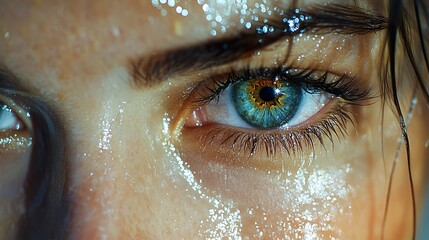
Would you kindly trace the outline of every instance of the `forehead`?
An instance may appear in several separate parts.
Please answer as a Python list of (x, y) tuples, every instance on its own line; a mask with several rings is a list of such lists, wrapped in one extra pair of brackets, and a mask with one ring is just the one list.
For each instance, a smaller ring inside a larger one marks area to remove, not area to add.
[[(323, 0), (301, 1), (273, 1), (262, 0), (258, 1), (234, 0), (195, 0), (181, 1), (175, 0), (85, 1), (86, 0), (70, 1), (40, 0), (14, 1), (0, 0), (0, 64), (20, 73), (25, 77), (37, 81), (37, 78), (62, 80), (78, 75), (82, 77), (92, 76), (118, 65), (124, 66), (129, 58), (138, 55), (149, 55), (154, 53), (158, 50), (171, 49), (211, 38), (217, 38), (236, 33), (237, 29), (251, 26), (252, 22), (263, 21), (265, 16), (282, 9), (293, 7), (304, 7), (309, 4), (322, 4), (328, 2)], [(346, 1), (340, 1), (341, 4), (358, 4), (362, 7), (368, 7), (366, 1)]]

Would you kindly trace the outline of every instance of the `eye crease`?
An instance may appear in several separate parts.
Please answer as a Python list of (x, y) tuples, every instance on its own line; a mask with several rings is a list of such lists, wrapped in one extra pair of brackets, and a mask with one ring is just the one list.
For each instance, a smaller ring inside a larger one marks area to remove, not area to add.
[[(151, 87), (160, 83), (167, 79), (197, 70), (205, 70), (212, 67), (233, 62), (240, 59), (257, 50), (259, 50), (269, 45), (287, 38), (300, 35), (304, 32), (309, 32), (322, 35), (332, 33), (346, 35), (362, 35), (380, 31), (387, 27), (387, 19), (380, 15), (374, 12), (370, 12), (366, 9), (362, 9), (355, 6), (337, 4), (317, 5), (308, 6), (308, 11), (296, 9), (278, 9), (282, 14), (272, 16), (257, 24), (253, 24), (251, 28), (245, 28), (243, 32), (239, 31), (237, 35), (229, 38), (211, 39), (202, 43), (181, 48), (164, 51), (155, 55), (141, 57), (132, 61), (130, 66), (134, 82), (137, 87)], [(300, 18), (296, 16), (297, 12), (304, 17), (304, 21), (294, 22)]]

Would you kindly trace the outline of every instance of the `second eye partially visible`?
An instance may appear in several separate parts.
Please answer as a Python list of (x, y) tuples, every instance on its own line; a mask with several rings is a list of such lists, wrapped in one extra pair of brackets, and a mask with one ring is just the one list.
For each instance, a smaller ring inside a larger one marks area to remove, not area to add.
[(2, 132), (12, 130), (20, 130), (25, 127), (23, 125), (11, 108), (6, 105), (0, 105), (0, 131)]

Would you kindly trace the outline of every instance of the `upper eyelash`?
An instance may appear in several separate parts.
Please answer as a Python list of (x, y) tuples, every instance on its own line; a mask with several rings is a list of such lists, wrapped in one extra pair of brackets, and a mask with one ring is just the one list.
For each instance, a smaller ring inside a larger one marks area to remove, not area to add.
[(366, 100), (375, 98), (371, 87), (359, 82), (357, 78), (344, 74), (340, 76), (332, 73), (306, 69), (296, 69), (284, 62), (280, 67), (269, 68), (265, 67), (252, 67), (249, 62), (245, 67), (239, 68), (232, 66), (230, 70), (225, 73), (216, 73), (205, 79), (195, 86), (191, 92), (193, 107), (201, 107), (214, 101), (218, 102), (222, 92), (235, 83), (256, 79), (278, 77), (280, 81), (288, 82), (299, 85), (303, 90), (310, 94), (328, 93), (333, 98), (338, 98), (336, 106), (329, 110), (323, 118), (314, 123), (305, 126), (301, 125), (292, 130), (286, 132), (282, 131), (278, 132), (273, 131), (257, 132), (238, 130), (222, 127), (213, 128), (200, 137), (200, 141), (206, 146), (215, 144), (219, 148), (246, 155), (250, 158), (261, 151), (269, 158), (281, 152), (286, 152), (288, 156), (300, 154), (305, 149), (310, 149), (314, 152), (316, 144), (324, 148), (327, 142), (333, 143), (335, 138), (339, 139), (347, 135), (348, 122), (355, 126), (355, 111), (346, 107), (356, 105), (360, 106), (372, 104)]
[[(318, 77), (314, 77), (316, 71), (308, 70), (299, 70), (291, 68), (261, 68), (253, 69), (245, 68), (244, 70), (238, 71), (231, 70), (230, 73), (217, 75), (211, 77), (202, 82), (203, 85), (206, 81), (210, 81), (214, 85), (212, 86), (205, 85), (199, 90), (203, 92), (199, 94), (201, 97), (195, 99), (194, 102), (201, 106), (218, 99), (223, 90), (235, 83), (252, 79), (256, 79), (266, 77), (280, 77), (282, 81), (292, 82), (301, 86), (306, 92), (314, 94), (314, 93), (325, 92), (331, 94), (335, 97), (338, 97), (350, 103), (356, 104), (374, 98), (371, 88), (363, 87), (357, 83), (354, 77), (343, 75), (334, 80), (328, 79), (329, 72), (326, 72)], [(297, 72), (292, 74), (290, 73), (292, 70)]]
[(295, 83), (302, 87), (304, 91), (313, 94), (323, 92), (329, 93), (333, 96), (342, 99), (337, 104), (337, 106), (326, 113), (325, 117), (313, 124), (303, 127), (299, 127), (293, 131), (275, 133), (271, 131), (259, 133), (236, 130), (222, 127), (212, 129), (199, 139), (207, 145), (211, 145), (218, 141), (220, 148), (227, 147), (227, 151), (242, 152), (250, 158), (258, 151), (264, 151), (268, 157), (284, 150), (289, 156), (304, 152), (302, 151), (307, 148), (314, 150), (317, 142), (325, 149), (325, 137), (329, 142), (333, 143), (335, 137), (338, 139), (347, 135), (347, 124), (351, 123), (354, 127), (355, 121), (354, 111), (347, 108), (348, 105), (356, 105), (360, 106), (370, 104), (365, 100), (375, 98), (370, 87), (363, 86), (356, 81), (356, 78), (345, 75), (334, 78), (328, 78), (329, 72), (317, 75), (315, 71), (309, 70), (299, 70), (292, 68), (260, 68), (252, 69), (248, 67), (240, 71), (232, 70), (228, 73), (215, 75), (203, 81), (195, 87), (192, 96), (196, 93), (196, 97), (192, 100), (195, 106), (203, 106), (215, 100), (218, 101), (223, 91), (230, 86), (238, 82), (267, 77), (281, 77), (281, 80)]

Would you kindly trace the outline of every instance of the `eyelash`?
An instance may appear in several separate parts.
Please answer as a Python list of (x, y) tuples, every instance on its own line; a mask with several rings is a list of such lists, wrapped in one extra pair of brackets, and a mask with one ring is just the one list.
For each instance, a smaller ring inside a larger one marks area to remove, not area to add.
[[(358, 101), (364, 101), (371, 98), (371, 88), (363, 88), (359, 87), (354, 78), (351, 78), (346, 75), (343, 75), (335, 80), (329, 80), (328, 78), (329, 72), (325, 72), (316, 78), (316, 71), (301, 70), (290, 68), (274, 68), (276, 69), (264, 68), (251, 69), (248, 66), (245, 70), (237, 71), (232, 69), (226, 74), (213, 76), (202, 82), (203, 85), (208, 81), (213, 84), (202, 86), (198, 94), (202, 97), (195, 99), (194, 103), (204, 105), (214, 100), (219, 97), (223, 90), (232, 85), (241, 81), (245, 81), (253, 79), (258, 79), (266, 77), (270, 77), (272, 78), (279, 77), (279, 80), (283, 80), (294, 83), (302, 87), (306, 92), (311, 94), (323, 92), (329, 93), (350, 103)], [(290, 71), (296, 71), (296, 74), (291, 74)]]
[(304, 129), (292, 131), (286, 134), (269, 132), (263, 133), (252, 133), (217, 127), (208, 131), (201, 139), (206, 145), (212, 145), (217, 142), (221, 142), (219, 147), (227, 147), (229, 152), (237, 152), (250, 157), (254, 156), (258, 150), (263, 150), (268, 158), (274, 156), (283, 150), (290, 156), (291, 154), (295, 155), (303, 153), (306, 148), (311, 149), (313, 153), (315, 149), (315, 140), (319, 142), (324, 149), (325, 145), (324, 137), (328, 138), (331, 143), (334, 139), (334, 135), (338, 138), (347, 135), (346, 128), (347, 123), (353, 121), (348, 112), (341, 107), (338, 107), (328, 114), (330, 115), (314, 125), (309, 125)]
[(325, 113), (325, 117), (313, 124), (308, 125), (304, 128), (296, 127), (286, 130), (270, 130), (240, 131), (231, 127), (219, 126), (212, 128), (201, 136), (201, 141), (206, 145), (212, 145), (218, 142), (220, 148), (226, 147), (228, 152), (238, 152), (251, 157), (258, 153), (259, 150), (265, 151), (267, 157), (275, 156), (279, 152), (285, 151), (288, 155), (301, 153), (306, 149), (311, 149), (314, 153), (316, 141), (325, 149), (325, 137), (333, 144), (335, 135), (338, 139), (347, 135), (347, 124), (351, 122), (354, 126), (354, 115), (349, 106), (360, 106), (369, 104), (368, 100), (373, 98), (371, 88), (362, 86), (362, 84), (358, 84), (355, 78), (344, 75), (340, 77), (328, 78), (332, 74), (325, 72), (320, 74), (315, 71), (307, 70), (299, 70), (292, 68), (259, 68), (253, 69), (247, 67), (243, 70), (239, 70), (231, 69), (228, 73), (215, 75), (203, 81), (195, 87), (190, 97), (195, 97), (191, 101), (195, 108), (204, 106), (214, 101), (218, 102), (222, 92), (230, 86), (241, 81), (245, 81), (253, 79), (270, 78), (279, 78), (279, 80), (290, 82), (297, 84), (306, 92), (312, 94), (324, 92), (330, 94), (336, 103), (329, 111)]

